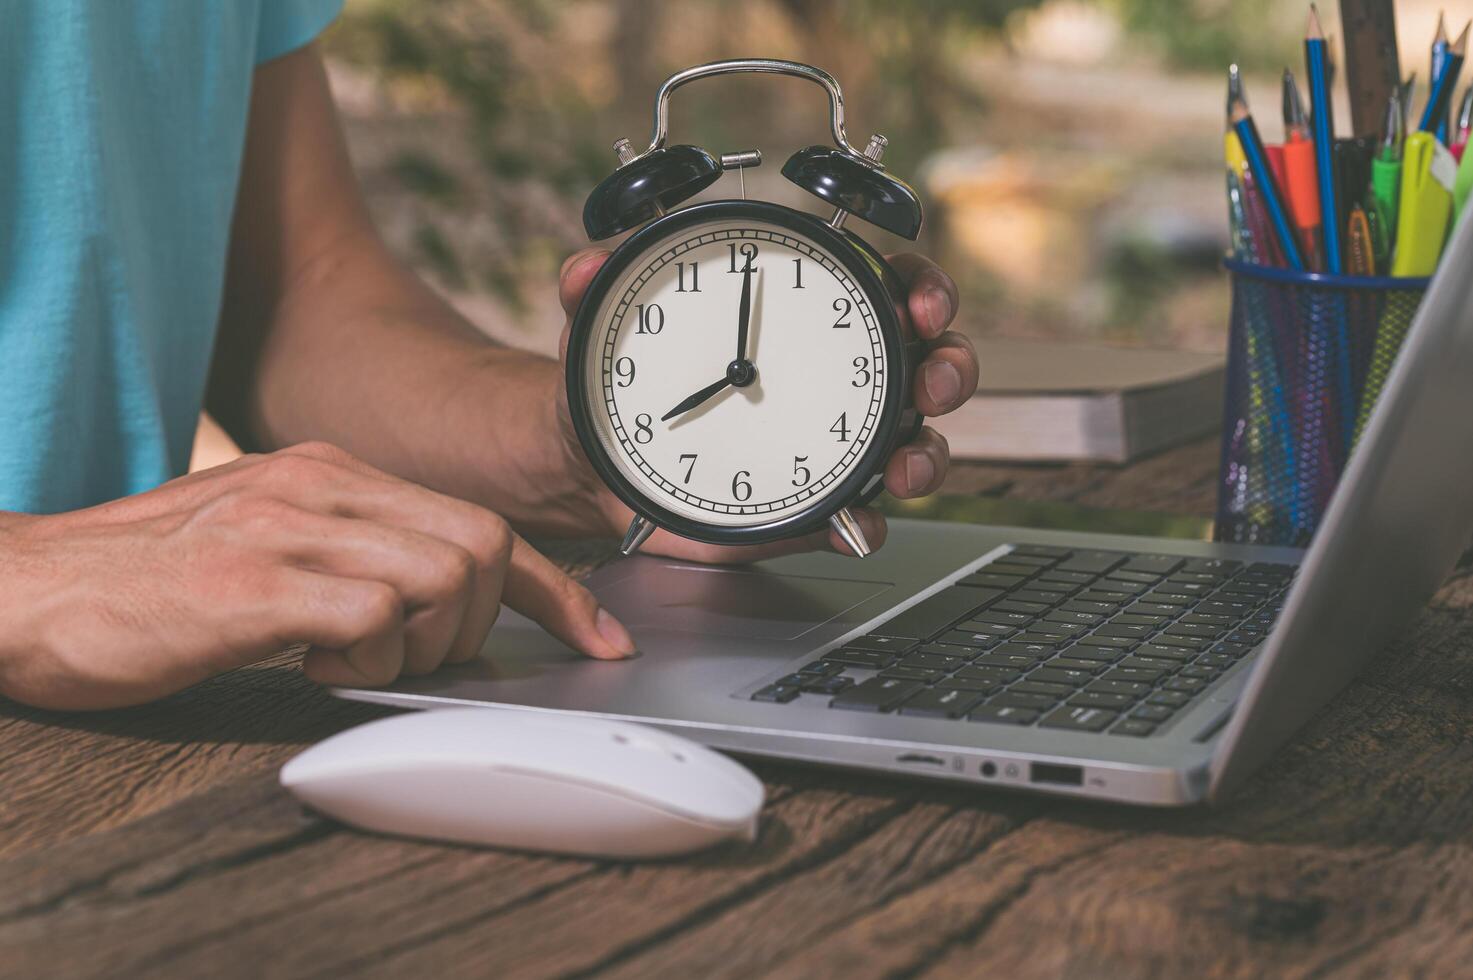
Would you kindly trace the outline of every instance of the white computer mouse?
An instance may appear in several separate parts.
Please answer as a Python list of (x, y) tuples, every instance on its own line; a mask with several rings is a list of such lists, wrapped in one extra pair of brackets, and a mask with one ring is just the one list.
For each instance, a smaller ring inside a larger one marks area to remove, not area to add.
[(644, 726), (579, 715), (549, 715), (509, 709), (453, 708), (410, 713), (382, 719), (339, 733), (297, 755), (281, 769), (281, 784), (311, 808), (356, 827), (391, 834), (525, 850), (617, 858), (649, 858), (689, 853), (728, 840), (754, 840), (765, 787), (751, 772), (731, 759), (685, 739)]

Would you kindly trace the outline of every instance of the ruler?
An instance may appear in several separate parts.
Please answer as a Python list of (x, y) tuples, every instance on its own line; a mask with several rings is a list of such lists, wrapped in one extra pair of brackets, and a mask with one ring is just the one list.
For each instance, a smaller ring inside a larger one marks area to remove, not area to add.
[(1385, 120), (1389, 96), (1397, 90), (1401, 77), (1398, 59), (1393, 0), (1340, 0), (1340, 5), (1347, 82), (1353, 135), (1357, 137), (1378, 137)]

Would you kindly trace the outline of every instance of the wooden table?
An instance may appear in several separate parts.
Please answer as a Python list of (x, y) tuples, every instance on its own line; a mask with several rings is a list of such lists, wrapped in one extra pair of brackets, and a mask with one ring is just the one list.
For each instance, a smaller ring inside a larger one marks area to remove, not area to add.
[[(1473, 582), (1461, 569), (1395, 650), (1324, 712), (1230, 803), (1218, 810), (1151, 811), (964, 789), (758, 762), (771, 794), (758, 844), (678, 862), (638, 865), (544, 858), (384, 839), (343, 830), (303, 811), (275, 786), (276, 767), (307, 744), (383, 712), (323, 696), (286, 660), (239, 671), (147, 708), (87, 716), (54, 715), (0, 704), (0, 976), (569, 976), (670, 977), (1071, 976), (1468, 975), (1473, 969), (1473, 633)], [(1200, 514), (1210, 511), (1213, 447), (1197, 444), (1122, 470), (1085, 467), (964, 468), (952, 486), (996, 496)]]

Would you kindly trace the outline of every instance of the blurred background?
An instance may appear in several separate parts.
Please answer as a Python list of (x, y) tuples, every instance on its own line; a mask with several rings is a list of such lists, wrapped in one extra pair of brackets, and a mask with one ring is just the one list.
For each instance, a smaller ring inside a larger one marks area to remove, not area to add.
[[(964, 327), (973, 333), (1217, 350), (1225, 343), (1228, 289), (1217, 264), (1227, 242), (1221, 154), (1225, 68), (1241, 62), (1267, 139), (1278, 139), (1278, 74), (1286, 63), (1299, 73), (1306, 4), (1267, 0), (619, 0), (348, 0), (344, 14), (323, 41), (353, 154), (377, 219), (394, 247), (488, 332), (517, 345), (553, 352), (562, 321), (553, 285), (562, 257), (587, 243), (580, 224), (585, 194), (615, 165), (610, 146), (621, 135), (647, 144), (654, 90), (668, 73), (706, 60), (753, 55), (805, 60), (833, 72), (845, 90), (851, 140), (861, 146), (871, 131), (889, 136), (886, 164), (921, 190), (928, 217), (919, 248), (941, 261), (962, 286)], [(672, 100), (672, 142), (694, 142), (716, 153), (759, 147), (768, 163), (747, 175), (748, 195), (814, 209), (819, 203), (779, 176), (780, 163), (796, 148), (828, 139), (822, 90), (798, 80), (759, 78), (706, 80), (681, 90)], [(1424, 77), (1438, 4), (1402, 0), (1398, 13), (1403, 65)], [(906, 245), (865, 225), (860, 232), (887, 252)], [(702, 197), (737, 197), (736, 176), (730, 174)], [(1322, 4), (1327, 32), (1338, 33), (1334, 2)]]
[[(1279, 73), (1286, 64), (1302, 77), (1302, 39), (1307, 3), (1264, 0), (528, 0), (351, 0), (322, 41), (353, 157), (375, 216), (392, 246), (485, 331), (509, 343), (553, 354), (562, 324), (554, 284), (566, 254), (586, 245), (580, 214), (588, 190), (615, 166), (610, 146), (619, 136), (647, 144), (654, 91), (669, 73), (705, 61), (742, 56), (780, 57), (814, 63), (837, 76), (845, 92), (851, 141), (861, 146), (872, 131), (890, 138), (885, 164), (918, 187), (928, 212), (925, 230), (915, 247), (861, 223), (853, 226), (886, 252), (912, 246), (937, 258), (961, 285), (963, 330), (986, 335), (1220, 351), (1225, 347), (1229, 287), (1218, 263), (1227, 243), (1222, 150), (1226, 66), (1239, 61), (1266, 139), (1279, 140)], [(819, 87), (796, 80), (760, 77), (707, 80), (682, 89), (672, 100), (671, 141), (697, 143), (716, 153), (760, 147), (768, 163), (746, 175), (747, 195), (820, 211), (819, 203), (779, 176), (780, 163), (801, 146), (828, 140), (826, 101)], [(1397, 7), (1402, 66), (1424, 80), (1439, 5), (1433, 0), (1401, 0)], [(718, 181), (702, 198), (738, 196), (735, 174)], [(1339, 33), (1337, 3), (1321, 9), (1331, 40)]]

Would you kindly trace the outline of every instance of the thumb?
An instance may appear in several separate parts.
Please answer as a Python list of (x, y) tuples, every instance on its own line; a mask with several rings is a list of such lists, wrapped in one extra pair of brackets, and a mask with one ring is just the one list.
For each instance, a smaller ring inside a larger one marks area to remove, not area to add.
[(514, 539), (512, 554), (502, 594), (503, 603), (538, 623), (554, 636), (583, 653), (599, 659), (622, 659), (636, 653), (636, 647), (626, 628), (606, 610), (601, 608), (592, 593), (564, 573), (517, 535)]
[(592, 279), (610, 255), (609, 250), (598, 247), (591, 247), (574, 253), (565, 260), (559, 274), (559, 297), (565, 312), (571, 317), (577, 309)]

